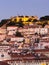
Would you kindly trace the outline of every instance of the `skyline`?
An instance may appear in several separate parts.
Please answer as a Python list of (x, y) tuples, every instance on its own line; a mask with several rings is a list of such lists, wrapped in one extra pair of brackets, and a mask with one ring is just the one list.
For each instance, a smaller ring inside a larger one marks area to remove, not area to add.
[(23, 15), (27, 15), (32, 16), (30, 15), (41, 17), (47, 15), (49, 15), (49, 6), (48, 8), (49, 4), (49, 0), (14, 0), (16, 1), (12, 0), (0, 0), (0, 21), (2, 19), (11, 18), (9, 17), (14, 16), (21, 15), (19, 16)]

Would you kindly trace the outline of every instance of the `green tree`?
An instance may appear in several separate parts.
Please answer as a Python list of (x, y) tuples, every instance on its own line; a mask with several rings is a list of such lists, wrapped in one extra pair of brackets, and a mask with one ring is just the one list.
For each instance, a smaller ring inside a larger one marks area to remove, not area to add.
[(23, 36), (18, 30), (15, 35), (15, 36), (19, 37), (23, 37)]
[(7, 22), (11, 20), (9, 19), (2, 19), (0, 23), (0, 27), (3, 26), (3, 25), (9, 23)]
[(45, 20), (49, 20), (49, 16), (48, 15), (46, 16), (40, 17), (41, 22), (42, 21)]

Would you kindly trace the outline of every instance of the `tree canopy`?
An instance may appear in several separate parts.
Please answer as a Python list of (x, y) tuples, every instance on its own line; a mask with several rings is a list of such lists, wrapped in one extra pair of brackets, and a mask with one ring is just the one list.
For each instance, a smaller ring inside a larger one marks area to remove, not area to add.
[(15, 35), (15, 36), (19, 37), (23, 37), (23, 35), (19, 32), (17, 31)]
[(34, 19), (33, 22), (35, 23), (39, 20), (36, 19)]
[(10, 19), (2, 19), (0, 23), (0, 27), (7, 23)]
[(48, 15), (46, 16), (40, 17), (41, 22), (42, 21), (45, 20), (49, 20), (49, 16)]

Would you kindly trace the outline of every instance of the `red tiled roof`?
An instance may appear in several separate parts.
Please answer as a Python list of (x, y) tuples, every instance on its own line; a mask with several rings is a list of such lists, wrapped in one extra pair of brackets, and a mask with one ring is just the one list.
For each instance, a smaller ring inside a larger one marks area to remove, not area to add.
[(33, 54), (21, 55), (16, 54), (12, 54), (11, 57), (13, 60), (49, 60), (49, 58), (47, 56), (43, 55), (43, 54), (38, 57), (33, 55)]
[(7, 26), (10, 27), (18, 27), (16, 26)]
[(0, 61), (0, 65), (10, 65), (4, 62)]

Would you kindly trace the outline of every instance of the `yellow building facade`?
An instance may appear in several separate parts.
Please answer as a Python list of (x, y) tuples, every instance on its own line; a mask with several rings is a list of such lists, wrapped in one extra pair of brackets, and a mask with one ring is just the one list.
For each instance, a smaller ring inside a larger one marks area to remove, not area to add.
[[(32, 21), (35, 19), (39, 20), (38, 19), (38, 17), (36, 16), (15, 16), (10, 18), (11, 20), (12, 21), (19, 22), (20, 20), (20, 18), (23, 22), (23, 24), (32, 24)], [(28, 20), (31, 19), (30, 21)]]

